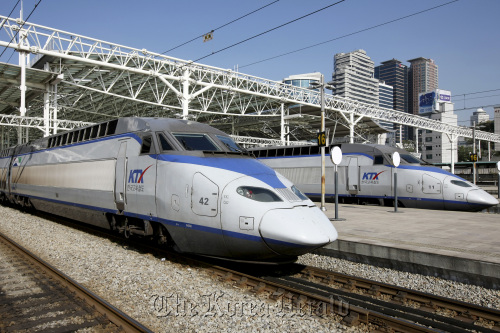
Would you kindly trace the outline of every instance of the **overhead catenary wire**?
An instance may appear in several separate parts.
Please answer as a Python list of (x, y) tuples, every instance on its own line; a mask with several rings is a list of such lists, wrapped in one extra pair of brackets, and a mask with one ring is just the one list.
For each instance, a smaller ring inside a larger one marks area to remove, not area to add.
[(334, 3), (302, 16), (293, 20), (287, 22), (258, 34), (223, 48), (197, 59), (189, 63), (193, 63), (201, 60), (231, 48), (246, 42), (278, 29), (295, 22), (317, 13), (346, 1), (347, 0), (341, 0), (339, 1)]
[[(471, 95), (484, 93), (498, 91), (500, 90), (500, 88), (498, 89), (494, 89), (481, 91), (477, 92), (465, 93), (456, 94), (452, 94), (452, 97), (456, 97), (468, 95)], [(480, 96), (479, 98), (481, 98)]]
[[(15, 4), (13, 8), (9, 14), (8, 17), (11, 17), (12, 14), (17, 7), (19, 3), (22, 0), (18, 0), (16, 4)], [(0, 30), (2, 29), (6, 21), (6, 19), (2, 24), (1, 26), (0, 24)]]
[[(0, 55), (0, 57), (2, 56), (9, 47), (13, 40), (15, 40), (15, 39), (21, 30), (24, 26), (25, 22), (29, 20), (29, 19), (36, 9), (41, 2), (43, 0), (39, 0), (34, 6), (34, 7), (26, 19), (27, 20), (23, 20), (23, 21), (20, 28), (11, 39), (9, 42), (9, 43), (4, 49)], [(8, 60), (7, 62), (9, 62), (12, 55), (11, 55)], [(17, 4), (16, 5), (17, 7)]]
[[(273, 4), (278, 2), (280, 0), (276, 0), (272, 2), (255, 10), (248, 13), (235, 19), (216, 28), (211, 30), (210, 32), (212, 33), (229, 25), (244, 18), (261, 10)], [(162, 53), (163, 54), (167, 53), (176, 49), (192, 42), (206, 35), (206, 33), (203, 34), (198, 36), (188, 41), (174, 47)]]
[(244, 65), (238, 67), (240, 68), (247, 67), (278, 58), (305, 50), (325, 44), (341, 39), (348, 37), (367, 31), (383, 26), (408, 18), (445, 6), (449, 5), (460, 0), (454, 0), (449, 2), (426, 9), (417, 12), (385, 22), (366, 28), (350, 33), (331, 39), (318, 43), (301, 48), (278, 55), (264, 59), (251, 63)]

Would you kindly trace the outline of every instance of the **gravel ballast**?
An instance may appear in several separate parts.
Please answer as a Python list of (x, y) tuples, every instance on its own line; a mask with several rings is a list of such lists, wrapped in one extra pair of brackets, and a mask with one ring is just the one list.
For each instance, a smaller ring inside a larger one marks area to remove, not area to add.
[[(334, 332), (338, 331), (355, 332), (366, 332), (366, 327), (346, 327), (340, 323), (341, 317), (332, 315), (321, 318), (310, 314), (291, 310), (286, 306), (260, 297), (238, 287), (214, 280), (206, 271), (197, 267), (171, 262), (127, 247), (107, 239), (98, 237), (15, 209), (0, 206), (0, 231), (27, 248), (135, 319), (156, 332), (176, 332), (180, 331), (201, 332), (232, 332), (236, 331), (255, 332)], [(500, 308), (500, 291), (462, 284), (436, 278), (396, 271), (313, 254), (300, 256), (298, 263), (310, 265), (384, 282), (494, 308)]]

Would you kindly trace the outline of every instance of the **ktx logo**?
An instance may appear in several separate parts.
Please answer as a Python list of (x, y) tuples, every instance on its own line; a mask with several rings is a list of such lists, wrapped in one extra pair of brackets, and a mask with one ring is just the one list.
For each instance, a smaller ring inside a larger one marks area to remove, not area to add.
[(140, 183), (144, 183), (143, 178), (143, 177), (145, 173), (152, 165), (151, 165), (144, 170), (140, 169), (130, 170), (129, 178), (128, 179), (128, 183), (134, 183), (138, 184)]
[(365, 172), (363, 176), (362, 180), (379, 180), (378, 177), (380, 174), (384, 172), (385, 171), (383, 171), (378, 173), (374, 172), (368, 172), (370, 173)]

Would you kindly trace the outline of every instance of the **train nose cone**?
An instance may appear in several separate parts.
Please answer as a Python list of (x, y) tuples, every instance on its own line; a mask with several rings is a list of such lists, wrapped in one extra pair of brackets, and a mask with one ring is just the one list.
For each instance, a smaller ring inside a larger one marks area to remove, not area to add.
[(467, 197), (467, 202), (471, 204), (485, 206), (483, 207), (488, 207), (496, 205), (500, 204), (499, 203), (499, 201), (495, 198), (486, 192), (482, 190), (472, 190), (468, 192)]
[(260, 225), (260, 232), (262, 237), (268, 246), (274, 251), (283, 255), (291, 255), (295, 256), (303, 254), (334, 241), (337, 237), (337, 231), (325, 215), (316, 207), (296, 207), (292, 209), (280, 209), (272, 210), (266, 213), (263, 218)]

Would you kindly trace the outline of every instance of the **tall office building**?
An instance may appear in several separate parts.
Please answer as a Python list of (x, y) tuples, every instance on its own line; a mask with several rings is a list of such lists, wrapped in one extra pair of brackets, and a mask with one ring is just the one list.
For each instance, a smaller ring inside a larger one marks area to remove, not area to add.
[(489, 115), (488, 115), (484, 109), (480, 108), (477, 109), (477, 110), (472, 113), (474, 114), (470, 116), (470, 126), (478, 125), (481, 123), (489, 121), (490, 119)]
[[(430, 163), (451, 163), (453, 157), (454, 162), (458, 161), (457, 141), (456, 137), (449, 136), (438, 131), (426, 130), (422, 129), (419, 143), (421, 146), (422, 159)], [(438, 90), (425, 94), (426, 99), (432, 107), (426, 110), (426, 106), (420, 105), (420, 114), (425, 117), (442, 122), (444, 124), (448, 124), (456, 127), (458, 123), (458, 116), (454, 112), (454, 106), (451, 100), (451, 92), (443, 90)]]
[[(408, 96), (409, 108), (408, 112), (412, 114), (419, 114), (419, 94), (431, 91), (438, 89), (438, 67), (433, 60), (421, 57), (408, 60), (410, 66), (408, 76)], [(410, 127), (408, 129), (408, 139), (413, 140), (414, 138), (414, 128)]]
[[(386, 84), (383, 80), (379, 80), (379, 106), (385, 108), (389, 109), (393, 109), (393, 86)], [(383, 144), (389, 143), (391, 145), (395, 144), (394, 128), (393, 123), (384, 121), (377, 120), (376, 122), (381, 126), (388, 130), (389, 132), (379, 136), (378, 143)]]
[[(375, 67), (374, 76), (378, 79), (385, 81), (386, 84), (393, 87), (393, 109), (399, 111), (408, 113), (408, 67), (398, 60), (393, 58), (392, 60), (381, 62), (381, 65)], [(402, 131), (404, 140), (408, 139), (408, 127), (404, 125)], [(399, 140), (400, 131), (396, 131), (396, 140)]]
[(366, 51), (360, 49), (349, 53), (339, 53), (334, 55), (334, 71), (332, 75), (332, 80), (335, 87), (332, 94), (370, 104), (379, 105), (379, 97), (378, 86), (379, 80), (374, 78), (374, 62), (367, 56)]
[(382, 80), (380, 81), (379, 82), (379, 106), (385, 108), (394, 109), (393, 106), (393, 99), (394, 89), (393, 87)]
[(438, 67), (432, 59), (428, 59), (421, 57), (413, 59), (407, 61), (410, 62), (409, 75), (409, 81), (408, 85), (409, 91), (409, 113), (415, 114), (419, 114), (419, 94), (431, 91), (438, 89)]

